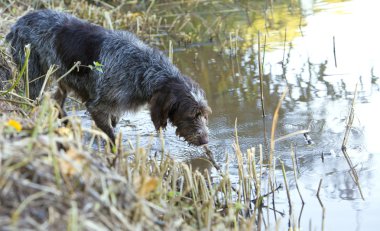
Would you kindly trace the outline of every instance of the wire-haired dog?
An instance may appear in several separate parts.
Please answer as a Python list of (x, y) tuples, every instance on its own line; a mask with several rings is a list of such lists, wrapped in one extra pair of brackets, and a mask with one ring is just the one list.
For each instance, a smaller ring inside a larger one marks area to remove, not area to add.
[[(15, 62), (20, 65), (24, 62), (24, 46), (31, 43), (31, 54), (29, 58), (29, 80), (34, 81), (30, 85), (30, 98), (35, 99), (38, 95), (43, 85), (43, 79), (39, 77), (44, 75), (50, 66), (55, 64), (60, 67), (57, 76), (64, 74), (72, 67), (75, 62), (80, 61), (82, 66), (59, 81), (57, 90), (53, 96), (62, 109), (61, 117), (66, 115), (63, 109), (65, 99), (70, 91), (75, 93), (85, 104), (97, 126), (107, 134), (114, 143), (115, 137), (112, 127), (115, 127), (122, 113), (129, 110), (134, 111), (148, 102), (150, 108), (151, 118), (156, 129), (165, 128), (168, 120), (177, 127), (176, 134), (182, 137), (192, 145), (202, 145), (208, 143), (208, 130), (207, 126), (208, 114), (212, 112), (204, 96), (204, 92), (197, 83), (182, 74), (168, 59), (162, 52), (147, 45), (140, 40), (133, 34), (126, 31), (112, 31), (77, 18), (69, 14), (50, 10), (42, 10), (29, 13), (18, 20), (5, 39), (13, 46), (12, 53)], [(102, 71), (93, 70), (88, 67), (98, 61), (102, 66)]]

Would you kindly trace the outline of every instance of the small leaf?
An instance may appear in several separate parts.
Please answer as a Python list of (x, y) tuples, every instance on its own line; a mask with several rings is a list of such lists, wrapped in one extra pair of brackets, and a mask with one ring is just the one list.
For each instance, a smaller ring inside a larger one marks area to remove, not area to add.
[(103, 70), (102, 69), (97, 67), (96, 70), (101, 73), (103, 73)]
[(100, 63), (96, 61), (93, 62), (93, 63), (95, 67), (101, 67), (104, 66)]
[(104, 66), (100, 63), (96, 61), (95, 61), (93, 62), (94, 66), (90, 65), (89, 66), (92, 70), (94, 69), (99, 72), (102, 73), (103, 73), (102, 67)]

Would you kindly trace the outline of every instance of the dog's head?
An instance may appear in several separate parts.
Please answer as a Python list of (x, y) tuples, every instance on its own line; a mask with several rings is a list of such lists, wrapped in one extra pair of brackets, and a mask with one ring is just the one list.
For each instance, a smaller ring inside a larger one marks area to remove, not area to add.
[(189, 143), (198, 146), (203, 145), (208, 143), (208, 117), (211, 113), (211, 109), (208, 105), (203, 92), (196, 83), (192, 82), (190, 86), (186, 84), (170, 84), (160, 90), (155, 92), (150, 102), (151, 117), (157, 131), (160, 127), (164, 129), (167, 125), (168, 120), (175, 126), (177, 127), (176, 132), (177, 135), (184, 138)]

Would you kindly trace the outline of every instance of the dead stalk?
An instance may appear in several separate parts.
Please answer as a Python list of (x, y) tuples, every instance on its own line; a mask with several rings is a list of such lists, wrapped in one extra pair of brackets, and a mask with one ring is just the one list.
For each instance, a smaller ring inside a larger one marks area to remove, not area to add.
[(335, 67), (337, 67), (337, 60), (336, 55), (335, 40), (335, 36), (333, 36), (333, 49), (334, 59)]
[(348, 164), (350, 168), (352, 174), (351, 175), (355, 183), (358, 187), (361, 197), (364, 201), (364, 196), (362, 192), (359, 180), (359, 177), (355, 168), (347, 152), (347, 143), (354, 119), (355, 109), (355, 103), (357, 92), (357, 85), (356, 83), (355, 91), (348, 117), (347, 126), (346, 124), (346, 129), (341, 149)]
[[(282, 168), (282, 172), (284, 180), (285, 187), (287, 195), (289, 207), (289, 211), (293, 211), (292, 210), (292, 205), (291, 200), (290, 193), (287, 182), (286, 174), (285, 169), (284, 162), (282, 160), (280, 161)], [(289, 212), (291, 213), (293, 212)]]
[(264, 98), (264, 94), (263, 87), (264, 89), (263, 82), (263, 69), (261, 57), (261, 53), (260, 36), (260, 31), (258, 31), (258, 61), (259, 69), (260, 87), (261, 104), (262, 108), (262, 116), (265, 117), (266, 115), (265, 111)]
[(298, 169), (296, 165), (295, 155), (293, 147), (293, 146), (292, 144), (291, 150), (291, 154), (293, 169), (294, 177), (297, 190), (299, 195), (302, 202), (302, 205), (306, 204), (305, 203), (301, 194), (298, 184), (298, 179), (297, 181), (298, 177), (297, 174), (298, 170), (296, 169)]
[(320, 198), (320, 195), (319, 195), (323, 179), (321, 178), (319, 182), (317, 193), (316, 195), (320, 204), (323, 209), (324, 207), (324, 206)]
[(283, 55), (282, 64), (284, 67), (285, 62), (284, 64), (285, 58), (286, 48), (287, 34), (287, 28), (285, 28), (284, 42), (283, 47)]

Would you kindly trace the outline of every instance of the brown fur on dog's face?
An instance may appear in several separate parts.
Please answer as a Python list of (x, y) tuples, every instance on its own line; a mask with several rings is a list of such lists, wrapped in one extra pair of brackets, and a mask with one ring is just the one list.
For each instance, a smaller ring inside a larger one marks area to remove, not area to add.
[(172, 115), (170, 119), (175, 126), (177, 126), (176, 133), (179, 137), (184, 137), (185, 140), (191, 144), (198, 146), (202, 145), (207, 144), (209, 140), (208, 137), (208, 116), (211, 112), (211, 108), (206, 105), (184, 105), (179, 106), (176, 110), (174, 110)]
[(176, 132), (177, 135), (184, 138), (188, 143), (198, 146), (203, 145), (208, 143), (208, 115), (212, 112), (210, 107), (207, 104), (206, 100), (197, 100), (191, 92), (181, 91), (174, 91), (171, 89), (165, 89), (167, 90), (162, 90), (155, 93), (150, 102), (151, 110), (151, 117), (157, 131), (160, 127), (164, 129), (167, 125), (167, 120), (169, 120), (173, 125), (177, 127)]

